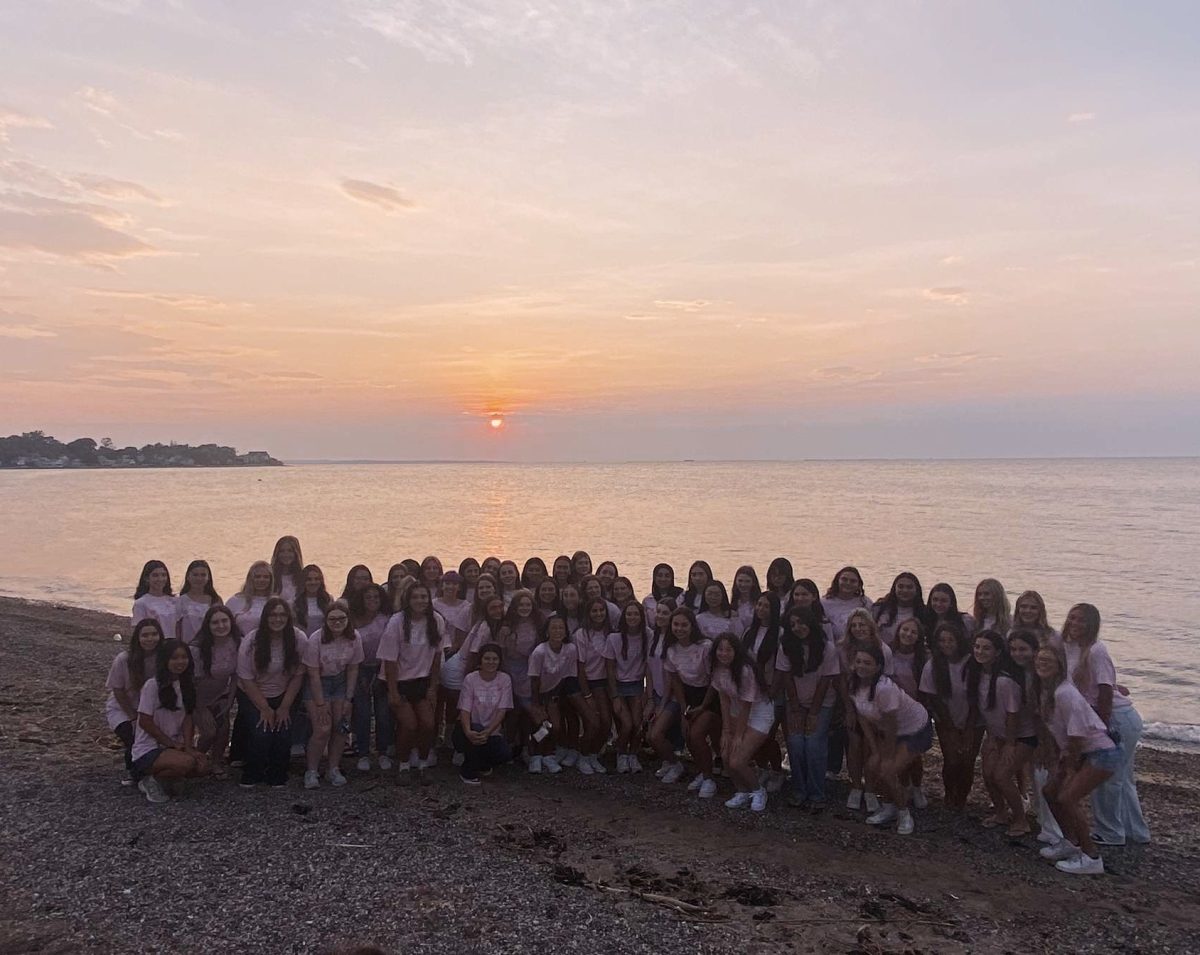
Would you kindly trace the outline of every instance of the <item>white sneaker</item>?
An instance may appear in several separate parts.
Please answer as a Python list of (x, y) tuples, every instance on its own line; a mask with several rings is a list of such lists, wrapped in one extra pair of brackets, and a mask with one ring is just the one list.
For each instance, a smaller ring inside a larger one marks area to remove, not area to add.
[(1056, 844), (1060, 841), (1060, 837), (1047, 830), (1043, 829), (1039, 833), (1037, 837), (1037, 841), (1046, 845), (1052, 846)]
[(1059, 862), (1073, 858), (1081, 852), (1079, 848), (1065, 839), (1054, 845), (1046, 846), (1038, 852), (1041, 858), (1054, 862)]
[(138, 789), (146, 797), (147, 801), (153, 804), (161, 804), (169, 802), (169, 797), (163, 789), (160, 783), (152, 776), (145, 776), (138, 784)]
[(747, 807), (750, 803), (752, 798), (751, 793), (739, 791), (732, 797), (723, 804), (728, 808), (733, 809), (739, 809)]
[(768, 791), (764, 788), (760, 788), (751, 794), (750, 809), (754, 812), (762, 812), (766, 810), (768, 799)]
[(436, 751), (431, 746), (428, 757), (421, 763), (422, 768), (434, 768), (437, 764), (437, 758)]
[(783, 787), (786, 777), (785, 773), (771, 771), (768, 774), (764, 789), (769, 794), (778, 793)]
[(912, 816), (911, 811), (907, 809), (899, 810), (896, 832), (900, 835), (909, 835), (913, 833), (914, 829), (914, 822)]
[(534, 755), (530, 760), (527, 768), (529, 773), (540, 774), (543, 769), (543, 758), (539, 755)]
[(577, 750), (571, 749), (565, 749), (559, 760), (562, 766), (569, 768), (575, 767), (580, 759), (580, 755)]
[(878, 811), (880, 807), (880, 803), (876, 794), (871, 792), (867, 792), (864, 794), (865, 806), (867, 813), (873, 813)]
[(585, 755), (582, 755), (576, 760), (575, 767), (579, 773), (586, 775), (594, 775), (594, 768), (589, 757)]
[(870, 825), (877, 826), (889, 824), (897, 819), (898, 814), (896, 806), (891, 803), (887, 803), (867, 818), (866, 822)]
[(666, 770), (662, 776), (661, 781), (666, 784), (674, 784), (681, 780), (685, 774), (685, 768), (682, 762), (676, 762), (668, 765)]
[(327, 778), (332, 786), (339, 787), (347, 785), (347, 779), (338, 767), (331, 767), (327, 773)]
[(616, 764), (616, 772), (619, 774), (627, 774), (630, 770), (628, 761), (629, 757), (625, 754), (618, 754)]
[(397, 764), (397, 771), (400, 773), (405, 773), (409, 771), (411, 767), (409, 761), (404, 761)]
[(690, 782), (687, 787), (687, 790), (691, 792), (698, 791), (703, 784), (706, 778), (705, 774), (699, 772)]
[(656, 778), (661, 780), (666, 774), (673, 764), (669, 763), (663, 763), (653, 772)]
[(132, 787), (134, 784), (133, 778), (128, 771), (123, 771), (120, 777), (120, 785), (123, 787)]
[[(378, 756), (378, 764), (380, 769), (384, 771), (390, 770), (392, 767), (392, 761), (385, 753)], [(364, 760), (368, 762), (368, 769), (369, 767), (369, 760)]]
[(562, 771), (562, 767), (554, 755), (548, 755), (542, 758), (543, 767), (548, 774), (557, 774)]
[(303, 784), (305, 789), (315, 789), (319, 787), (319, 777), (317, 771), (313, 770), (307, 770), (304, 775), (304, 779)]
[(455, 752), (452, 758), (452, 765), (456, 767), (460, 767), (464, 765), (465, 761), (465, 754), (459, 752)]
[(586, 757), (594, 771), (599, 774), (607, 774), (607, 769), (601, 761), (598, 754)]
[(699, 798), (704, 799), (712, 798), (717, 793), (717, 785), (714, 779), (709, 778), (705, 778), (697, 791)]
[(920, 787), (913, 787), (911, 795), (911, 804), (913, 808), (920, 809), (926, 809), (928, 806), (928, 798)]
[(1105, 873), (1102, 857), (1091, 857), (1081, 851), (1077, 856), (1056, 862), (1056, 868), (1064, 873), (1082, 875), (1099, 875)]
[(639, 773), (643, 771), (643, 768), (636, 755), (631, 753), (628, 757), (628, 771), (631, 773)]
[[(357, 761), (356, 766), (357, 771), (362, 772), (369, 772), (371, 767), (370, 760), (368, 756), (363, 756)], [(380, 768), (383, 768), (383, 761), (387, 757), (380, 757)]]
[(853, 810), (858, 810), (862, 809), (863, 793), (862, 789), (851, 789), (848, 796), (846, 804), (846, 808)]
[(290, 757), (301, 757), (305, 755), (306, 751), (306, 747), (302, 744), (293, 744), (290, 748)]

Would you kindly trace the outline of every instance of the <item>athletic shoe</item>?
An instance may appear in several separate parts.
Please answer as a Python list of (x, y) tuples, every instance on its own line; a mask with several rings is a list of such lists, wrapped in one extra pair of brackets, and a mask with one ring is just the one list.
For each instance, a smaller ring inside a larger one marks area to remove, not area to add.
[(928, 807), (928, 799), (920, 787), (912, 787), (911, 800), (913, 808), (920, 809), (924, 809)]
[(1102, 857), (1091, 857), (1081, 851), (1079, 854), (1069, 859), (1061, 860), (1056, 863), (1056, 868), (1065, 873), (1076, 875), (1100, 875), (1105, 873)]
[(625, 754), (618, 754), (616, 764), (616, 772), (619, 774), (625, 774), (630, 771), (628, 761), (629, 757)]
[(712, 775), (715, 777), (725, 775), (723, 761), (722, 757), (716, 756), (713, 761), (713, 771)]
[(535, 755), (530, 760), (527, 768), (529, 773), (536, 774), (542, 773), (543, 767), (543, 760), (541, 756)]
[(643, 768), (638, 759), (636, 754), (631, 753), (628, 757), (628, 771), (631, 773), (639, 773), (643, 771)]
[(676, 762), (668, 765), (666, 770), (660, 780), (666, 784), (674, 784), (681, 780), (685, 773), (685, 768), (682, 762)]
[(307, 770), (304, 775), (304, 779), (303, 784), (305, 789), (315, 789), (319, 787), (319, 777), (317, 771), (313, 770)]
[(912, 816), (911, 811), (907, 809), (899, 810), (896, 832), (900, 835), (909, 835), (913, 833), (914, 829), (914, 822)]
[(754, 812), (762, 812), (766, 810), (768, 799), (768, 793), (766, 789), (760, 788), (751, 794), (750, 809)]
[(131, 787), (135, 784), (131, 774), (127, 771), (124, 771), (119, 780), (121, 787)]
[(705, 774), (701, 773), (698, 773), (687, 786), (687, 790), (693, 792), (699, 790), (703, 784), (706, 778)]
[[(364, 756), (359, 759), (356, 764), (357, 771), (362, 772), (369, 772), (371, 768), (370, 760), (369, 757)], [(383, 769), (383, 761), (387, 757), (380, 757), (380, 768)]]
[(1048, 861), (1055, 862), (1063, 861), (1074, 857), (1082, 851), (1079, 848), (1065, 839), (1054, 845), (1047, 846), (1039, 851), (1040, 857)]
[(851, 789), (847, 798), (846, 807), (851, 810), (858, 810), (862, 809), (863, 793), (862, 789)]
[(138, 788), (145, 796), (148, 802), (155, 804), (160, 804), (169, 802), (169, 797), (163, 790), (161, 784), (152, 776), (147, 776), (138, 783)]
[[(380, 769), (384, 771), (390, 770), (392, 767), (392, 761), (385, 753), (378, 756), (378, 764)], [(369, 767), (369, 760), (368, 762), (368, 769)]]
[(339, 787), (343, 786), (347, 784), (347, 779), (338, 767), (331, 767), (327, 773), (327, 778), (332, 786)]
[(470, 786), (478, 786), (482, 784), (478, 777), (470, 778), (464, 775), (460, 775), (461, 782)]
[(664, 762), (655, 770), (654, 775), (656, 778), (661, 780), (673, 764)]
[(418, 767), (411, 767), (409, 761), (405, 761), (397, 764), (397, 771), (402, 774), (408, 772), (412, 768), (420, 768)]
[(451, 761), (453, 766), (460, 767), (464, 765), (465, 759), (465, 755), (460, 752), (455, 752)]
[(571, 749), (565, 749), (559, 760), (562, 766), (569, 768), (575, 767), (580, 759), (580, 755), (577, 750)]
[(864, 794), (865, 804), (865, 808), (868, 813), (873, 813), (878, 811), (880, 807), (880, 803), (876, 794), (872, 792), (867, 792)]
[(241, 759), (236, 759), (231, 761), (227, 764), (232, 768), (243, 768), (245, 764), (245, 761)]
[(728, 808), (733, 809), (739, 809), (747, 807), (751, 802), (752, 798), (751, 793), (739, 791), (723, 804)]
[(548, 755), (543, 758), (543, 766), (546, 772), (550, 774), (557, 774), (562, 771), (562, 767), (554, 755)]
[(898, 813), (894, 804), (888, 803), (883, 805), (880, 809), (868, 817), (866, 821), (869, 825), (877, 826), (889, 824), (897, 819)]
[(421, 764), (422, 768), (434, 768), (437, 764), (437, 760), (436, 751), (431, 747), (428, 757)]
[(703, 781), (698, 790), (698, 794), (699, 798), (704, 799), (712, 798), (717, 792), (717, 785), (714, 779), (706, 778)]
[(1060, 837), (1049, 831), (1042, 829), (1036, 838), (1038, 842), (1051, 846), (1056, 844), (1060, 841)]
[(1094, 842), (1099, 845), (1114, 847), (1122, 847), (1126, 845), (1125, 840), (1116, 840), (1110, 839), (1092, 832), (1091, 837)]
[(595, 771), (592, 763), (590, 757), (581, 754), (577, 760), (575, 766), (578, 772), (584, 775), (593, 775)]
[(302, 757), (305, 755), (306, 749), (304, 745), (300, 744), (293, 744), (290, 749), (290, 757)]
[(590, 763), (594, 771), (599, 774), (607, 774), (607, 769), (601, 761), (598, 754), (585, 757)]

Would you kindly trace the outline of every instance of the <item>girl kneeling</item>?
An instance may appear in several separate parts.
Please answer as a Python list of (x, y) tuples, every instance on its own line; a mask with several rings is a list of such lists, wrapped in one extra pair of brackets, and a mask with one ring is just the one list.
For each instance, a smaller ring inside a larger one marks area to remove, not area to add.
[(724, 763), (737, 788), (735, 795), (724, 804), (729, 808), (745, 808), (748, 804), (753, 812), (763, 812), (767, 804), (767, 792), (759, 783), (759, 773), (751, 763), (775, 724), (774, 704), (761, 675), (742, 643), (730, 632), (717, 637), (710, 654), (712, 674), (710, 692), (719, 696), (722, 716), (721, 752)]
[(137, 786), (150, 803), (163, 803), (169, 800), (160, 782), (203, 776), (209, 772), (209, 761), (193, 746), (194, 734), (192, 716), (196, 703), (192, 658), (186, 644), (173, 639), (163, 643), (157, 658), (156, 676), (143, 683), (139, 699), (137, 728), (132, 750), (134, 773), (141, 778)]

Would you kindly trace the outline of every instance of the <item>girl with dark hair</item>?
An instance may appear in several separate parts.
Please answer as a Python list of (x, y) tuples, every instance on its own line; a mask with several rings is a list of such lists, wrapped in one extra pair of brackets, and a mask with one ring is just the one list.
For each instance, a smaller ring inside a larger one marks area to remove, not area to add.
[(570, 583), (560, 588), (559, 597), (561, 607), (560, 612), (566, 619), (568, 623), (568, 631), (573, 634), (583, 623), (583, 598), (577, 586)]
[[(1113, 777), (1122, 758), (1103, 721), (1069, 677), (1065, 656), (1061, 650), (1048, 646), (1039, 650), (1035, 658), (1036, 688), (1040, 720), (1058, 751), (1057, 766), (1043, 793), (1065, 836), (1061, 842), (1044, 847), (1040, 853), (1043, 858), (1055, 862), (1058, 869), (1069, 874), (1103, 874), (1104, 866), (1089, 826), (1083, 800)], [(1063, 633), (1065, 638), (1072, 626), (1069, 616)]]
[[(928, 642), (921, 615), (910, 617), (899, 624), (895, 632), (895, 642), (892, 647), (893, 663), (892, 680), (913, 699), (923, 703), (919, 688), (921, 676), (928, 658)], [(910, 789), (911, 802), (915, 809), (925, 809), (929, 803), (922, 789), (923, 773), (923, 757), (919, 757), (911, 763), (906, 775), (902, 775), (901, 782)]]
[(839, 655), (831, 638), (826, 634), (815, 609), (794, 606), (786, 613), (775, 661), (775, 670), (786, 692), (785, 727), (791, 774), (791, 791), (787, 799), (790, 806), (820, 812), (825, 807), (825, 775), (827, 766), (829, 729), (835, 708), (837, 679), (841, 671)]
[(467, 655), (464, 646), (470, 627), (471, 603), (458, 597), (461, 587), (461, 579), (455, 570), (444, 574), (440, 579), (441, 594), (433, 600), (434, 609), (446, 621), (449, 644), (439, 672), (437, 711), (435, 715), (435, 729), (438, 734), (444, 733), (444, 742), (448, 746), (457, 719), (458, 707), (457, 699), (466, 671)]
[(478, 785), (480, 775), (490, 774), (493, 768), (511, 760), (511, 752), (500, 728), (513, 708), (512, 679), (500, 670), (502, 651), (498, 644), (489, 642), (480, 647), (480, 669), (465, 675), (459, 698), (459, 721), (453, 736), (456, 751), (464, 756), (460, 778), (464, 784)]
[(960, 811), (965, 808), (974, 780), (976, 759), (982, 740), (982, 734), (972, 721), (966, 679), (966, 666), (971, 653), (971, 642), (958, 621), (948, 620), (937, 624), (930, 644), (931, 658), (926, 664), (919, 683), (919, 692), (932, 713), (943, 759), (942, 772), (946, 808)]
[[(1018, 738), (1017, 745), (1013, 747), (1019, 766), (1033, 763), (1031, 795), (1040, 828), (1037, 838), (1038, 842), (1051, 845), (1061, 842), (1063, 834), (1042, 793), (1057, 759), (1043, 732), (1032, 739)], [(1037, 696), (1034, 683), (1036, 678), (1034, 666), (1036, 654), (1043, 644), (1037, 631), (1020, 628), (1010, 632), (1007, 642), (1009, 656), (1020, 675), (1018, 681), (1024, 689), (1022, 711), (1036, 726)]]
[(133, 770), (139, 779), (138, 787), (149, 802), (156, 804), (170, 801), (160, 782), (207, 776), (209, 765), (207, 758), (193, 746), (194, 733), (192, 715), (196, 705), (196, 692), (193, 680), (193, 662), (187, 645), (178, 640), (165, 640), (157, 654), (155, 675), (145, 681), (140, 691), (136, 735), (132, 746)]
[(274, 547), (270, 563), (273, 575), (273, 592), (279, 594), (290, 604), (294, 603), (304, 586), (304, 566), (299, 540), (294, 536), (289, 535), (279, 538)]
[(522, 587), (535, 593), (541, 582), (549, 578), (549, 573), (543, 560), (539, 557), (530, 557), (525, 562), (521, 570), (520, 581)]
[(722, 582), (713, 580), (705, 588), (703, 594), (703, 608), (696, 616), (697, 624), (706, 639), (713, 640), (725, 633), (733, 633), (739, 626), (738, 621), (734, 619), (726, 589)]
[(302, 587), (292, 602), (295, 623), (303, 630), (317, 629), (334, 599), (327, 589), (324, 573), (317, 564), (309, 564), (303, 568)]
[(124, 754), (125, 771), (120, 783), (126, 787), (134, 783), (132, 750), (135, 734), (139, 695), (148, 675), (148, 669), (153, 672), (157, 651), (163, 640), (162, 626), (155, 618), (147, 617), (133, 626), (126, 648), (117, 654), (110, 668), (106, 682), (107, 695), (104, 713), (109, 726), (121, 743)]
[(580, 672), (577, 646), (568, 641), (566, 622), (561, 616), (550, 616), (545, 621), (539, 642), (530, 655), (528, 668), (532, 701), (530, 716), (534, 726), (550, 723), (551, 731), (542, 741), (531, 739), (530, 745), (533, 752), (528, 765), (529, 772), (556, 774), (562, 770), (561, 757), (565, 755), (562, 736), (564, 703), (568, 703), (584, 714), (590, 714), (590, 708), (582, 703), (578, 676)]
[(374, 719), (377, 760), (380, 770), (387, 771), (393, 767), (389, 753), (394, 741), (394, 728), (385, 685), (380, 678), (381, 665), (377, 653), (390, 617), (385, 611), (389, 598), (385, 587), (373, 584), (356, 593), (350, 602), (351, 623), (361, 642), (363, 657), (358, 666), (356, 686), (351, 701), (354, 748), (358, 757), (356, 769), (362, 773), (370, 770), (372, 715)]
[(607, 602), (603, 597), (595, 596), (586, 601), (582, 626), (571, 636), (578, 649), (580, 664), (582, 697), (596, 714), (592, 732), (584, 736), (577, 768), (582, 774), (605, 773), (606, 769), (599, 759), (599, 754), (608, 740), (612, 724), (612, 705), (609, 697), (605, 655), (609, 634), (612, 630)]
[(730, 603), (732, 614), (738, 625), (733, 631), (739, 635), (744, 634), (754, 619), (755, 605), (762, 591), (756, 572), (752, 566), (743, 565), (735, 572)]
[(615, 631), (620, 619), (620, 608), (605, 596), (602, 582), (596, 576), (586, 576), (578, 584), (582, 602), (585, 607), (594, 600), (599, 599), (605, 603), (608, 621), (609, 632)]
[(846, 622), (844, 639), (838, 644), (843, 683), (843, 698), (845, 702), (846, 750), (846, 766), (851, 787), (846, 804), (848, 808), (857, 810), (864, 805), (869, 813), (877, 812), (879, 806), (872, 779), (865, 774), (869, 753), (864, 728), (858, 721), (848, 684), (854, 670), (855, 654), (860, 650), (872, 651), (878, 646), (883, 661), (882, 674), (890, 677), (893, 670), (892, 652), (879, 638), (873, 616), (867, 609), (860, 607), (851, 612)]
[(177, 636), (178, 605), (171, 586), (170, 574), (165, 564), (158, 560), (149, 560), (144, 564), (135, 592), (131, 615), (133, 625), (144, 619), (152, 618), (158, 621), (165, 638), (173, 639)]
[(622, 611), (631, 602), (638, 603), (632, 583), (627, 577), (619, 576), (612, 583), (610, 594), (611, 601)]
[(475, 588), (482, 570), (479, 563), (474, 557), (467, 557), (461, 561), (458, 570), (461, 580), (459, 597), (473, 604), (475, 600)]
[[(476, 581), (475, 595), (470, 616), (471, 627), (472, 631), (478, 623), (484, 619), (486, 607), (494, 597), (500, 597), (498, 582), (489, 574), (481, 574)], [(469, 641), (473, 648), (483, 645), (473, 641)], [(502, 605), (506, 611), (507, 607), (501, 597)]]
[(572, 581), (573, 573), (573, 564), (570, 557), (566, 555), (559, 555), (553, 562), (551, 575), (560, 589)]
[(300, 651), (305, 635), (295, 628), (289, 604), (278, 595), (267, 599), (257, 628), (249, 633), (239, 646), (238, 668), (239, 688), (258, 714), (247, 714), (252, 722), (240, 785), (245, 789), (261, 783), (274, 787), (286, 786), (291, 735), (292, 706), (300, 691), (304, 674)]
[(705, 561), (699, 560), (692, 563), (688, 573), (688, 585), (678, 602), (680, 607), (691, 610), (695, 614), (700, 613), (704, 608), (704, 592), (714, 578), (710, 565)]
[(1143, 731), (1143, 722), (1129, 696), (1117, 690), (1117, 676), (1114, 664), (1106, 645), (1099, 637), (1101, 618), (1098, 609), (1091, 604), (1081, 603), (1071, 607), (1063, 627), (1063, 638), (1069, 678), (1107, 727), (1117, 744), (1118, 761), (1111, 776), (1093, 792), (1091, 801), (1096, 841), (1101, 844), (1119, 846), (1129, 841), (1141, 844), (1150, 842), (1150, 831), (1141, 810), (1134, 773), (1135, 750)]
[(1039, 645), (1061, 644), (1061, 635), (1049, 624), (1045, 602), (1039, 592), (1032, 590), (1027, 590), (1018, 597), (1014, 604), (1013, 620), (1011, 633), (1019, 629), (1034, 632), (1039, 640)]
[(214, 589), (211, 568), (205, 560), (193, 560), (189, 564), (185, 573), (185, 581), (176, 602), (179, 638), (189, 645), (194, 643), (198, 631), (210, 608), (221, 603), (221, 598)]
[[(675, 608), (675, 598), (663, 596), (656, 600), (653, 624), (650, 630), (646, 659), (646, 694), (643, 701), (643, 725), (642, 730), (648, 741), (649, 727), (653, 724), (669, 697), (670, 682), (664, 666), (667, 632), (670, 617)], [(668, 740), (673, 751), (680, 751), (685, 747), (680, 726), (677, 721), (668, 732)], [(654, 773), (660, 780), (668, 764), (664, 763)]]
[(572, 571), (571, 582), (576, 583), (578, 586), (584, 578), (593, 575), (593, 570), (592, 559), (586, 551), (578, 550), (571, 556), (571, 563)]
[(503, 652), (503, 665), (512, 680), (517, 719), (515, 727), (517, 738), (524, 741), (535, 727), (531, 715), (534, 702), (529, 674), (529, 658), (540, 639), (541, 619), (535, 614), (532, 593), (519, 588), (514, 593), (505, 615), (504, 625), (501, 629), (499, 643)]
[(373, 583), (373, 579), (370, 569), (365, 565), (359, 564), (351, 567), (347, 574), (345, 585), (340, 599), (349, 601), (356, 591), (363, 589)]
[(915, 618), (921, 621), (925, 620), (927, 612), (919, 579), (912, 572), (904, 571), (895, 577), (887, 596), (876, 603), (873, 609), (881, 640), (889, 646), (894, 646), (897, 627), (906, 620)]
[(482, 646), (488, 643), (499, 643), (502, 638), (502, 632), (504, 628), (506, 611), (502, 599), (498, 594), (493, 594), (484, 600), (480, 618), (473, 626), (464, 644), (464, 649), (467, 655), (466, 671), (469, 672), (477, 668), (479, 662), (478, 655)]
[(506, 560), (500, 563), (497, 573), (500, 593), (505, 602), (506, 610), (511, 604), (515, 593), (521, 589), (519, 568), (513, 560)]
[(340, 770), (340, 763), (350, 725), (349, 718), (357, 685), (357, 671), (364, 658), (362, 641), (351, 624), (351, 610), (348, 602), (339, 600), (333, 603), (326, 612), (323, 626), (304, 642), (302, 657), (308, 676), (306, 703), (313, 731), (307, 746), (304, 786), (307, 790), (319, 787), (319, 767), (322, 756), (328, 756), (326, 779), (332, 786), (344, 786), (347, 780)]
[[(753, 764), (754, 756), (762, 747), (775, 722), (774, 705), (762, 676), (742, 642), (730, 632), (717, 637), (710, 651), (711, 693), (719, 697), (721, 717), (721, 750), (723, 762), (736, 788), (734, 795), (724, 803), (727, 808), (736, 809), (749, 807), (754, 812), (765, 811), (767, 803), (767, 791), (760, 783), (759, 774)], [(704, 797), (705, 789), (702, 783), (699, 794)]]
[(417, 772), (419, 780), (423, 780), (423, 770), (435, 764), (431, 755), (438, 672), (449, 642), (445, 623), (433, 608), (429, 588), (417, 582), (404, 593), (402, 610), (389, 620), (377, 652), (383, 667), (382, 675), (394, 721), (398, 769), (402, 774), (411, 768)]
[(982, 776), (993, 805), (992, 812), (981, 821), (986, 828), (1007, 824), (1009, 837), (1025, 836), (1030, 832), (1023, 805), (1020, 788), (1021, 763), (1016, 762), (1013, 747), (1020, 746), (1020, 738), (1036, 740), (1036, 732), (1030, 713), (1023, 711), (1023, 687), (1018, 681), (1020, 675), (1008, 658), (1003, 637), (995, 631), (983, 630), (974, 637), (973, 657), (967, 662), (967, 695), (977, 723), (985, 728), (985, 739), (982, 749)]
[(855, 610), (862, 609), (871, 610), (872, 603), (865, 594), (862, 576), (854, 566), (845, 566), (836, 574), (824, 596), (823, 607), (827, 617), (833, 625), (835, 641), (840, 640), (845, 632), (847, 622), (850, 616)]
[(257, 629), (268, 599), (272, 595), (273, 585), (273, 573), (269, 563), (265, 561), (255, 561), (249, 568), (244, 582), (240, 590), (227, 601), (226, 605), (233, 614), (240, 631), (247, 634)]
[(781, 606), (781, 614), (785, 615), (794, 607), (806, 610), (811, 609), (820, 621), (825, 634), (830, 641), (836, 642), (833, 626), (825, 613), (818, 586), (811, 579), (801, 578), (793, 584), (785, 605)]
[(884, 646), (880, 644), (870, 647), (860, 647), (855, 651), (852, 675), (847, 685), (859, 724), (863, 729), (868, 752), (867, 772), (884, 794), (884, 804), (867, 819), (868, 824), (880, 826), (896, 822), (898, 835), (907, 835), (913, 833), (914, 826), (909, 803), (909, 790), (900, 780), (910, 772), (909, 766), (932, 746), (933, 730), (929, 716), (924, 707), (905, 693), (885, 674)]
[(653, 620), (656, 615), (656, 605), (659, 600), (670, 598), (674, 603), (684, 591), (676, 585), (673, 567), (666, 563), (659, 563), (653, 568), (650, 593), (644, 598), (643, 603), (647, 613), (647, 618)]
[(231, 612), (223, 605), (217, 604), (209, 608), (201, 624), (191, 648), (196, 696), (196, 704), (193, 719), (198, 736), (197, 749), (209, 756), (214, 776), (226, 778), (224, 758), (230, 731), (230, 716), (237, 686), (238, 651), (242, 635)]
[(633, 747), (634, 733), (642, 724), (642, 712), (646, 681), (647, 631), (645, 611), (641, 604), (632, 600), (625, 605), (617, 631), (608, 635), (604, 650), (608, 693), (617, 727), (617, 773), (641, 773), (642, 768)]
[(488, 556), (481, 563), (481, 574), (485, 574), (491, 576), (494, 581), (499, 582), (499, 571), (501, 564), (501, 560), (494, 556)]
[(541, 581), (533, 591), (534, 597), (534, 610), (544, 619), (561, 612), (559, 586), (553, 578), (547, 577)]
[(389, 616), (397, 612), (402, 601), (402, 594), (401, 585), (408, 581), (414, 580), (409, 568), (405, 562), (399, 562), (392, 565), (389, 569), (385, 585), (385, 591), (388, 598), (384, 606), (384, 612)]
[(712, 778), (712, 753), (709, 743), (709, 736), (719, 737), (720, 727), (719, 716), (706, 707), (711, 672), (709, 652), (711, 644), (700, 631), (693, 612), (685, 606), (672, 611), (667, 623), (665, 644), (664, 675), (668, 682), (667, 699), (656, 716), (650, 731), (650, 742), (662, 761), (665, 768), (660, 778), (663, 783), (677, 783), (686, 772), (683, 763), (676, 758), (669, 733), (674, 726), (681, 725), (699, 770), (691, 788), (699, 790), (708, 782), (705, 799), (715, 794), (716, 784)]
[(1011, 608), (1004, 586), (995, 578), (986, 578), (977, 585), (972, 613), (976, 631), (989, 629), (1005, 635), (1012, 626)]
[[(742, 631), (739, 638), (769, 690), (774, 693), (773, 699), (776, 710), (776, 723), (782, 723), (785, 716), (786, 696), (776, 688), (775, 665), (781, 631), (779, 599), (772, 591), (763, 591), (755, 598), (750, 622)], [(764, 740), (762, 750), (756, 756), (756, 761), (763, 769), (765, 786), (768, 793), (777, 792), (782, 788), (786, 778), (782, 770), (782, 754), (773, 729)]]
[(776, 594), (783, 606), (787, 603), (792, 593), (795, 582), (793, 567), (790, 561), (784, 557), (777, 557), (771, 561), (766, 574), (766, 588)]
[(422, 560), (420, 566), (420, 582), (424, 583), (435, 598), (441, 594), (441, 582), (444, 572), (443, 564), (437, 556), (429, 555)]
[(927, 604), (927, 618), (925, 622), (927, 631), (933, 634), (941, 623), (949, 623), (961, 630), (969, 637), (974, 633), (975, 627), (974, 619), (968, 614), (960, 611), (954, 589), (947, 583), (942, 582), (933, 586), (929, 593)]
[(602, 587), (602, 594), (608, 601), (612, 599), (611, 591), (612, 585), (619, 575), (618, 567), (614, 562), (605, 560), (597, 568), (594, 575), (600, 580)]

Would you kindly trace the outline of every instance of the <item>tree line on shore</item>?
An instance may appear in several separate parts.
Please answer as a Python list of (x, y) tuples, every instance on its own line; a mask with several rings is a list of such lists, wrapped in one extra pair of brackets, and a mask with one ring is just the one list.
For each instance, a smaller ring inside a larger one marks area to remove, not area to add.
[(67, 468), (208, 467), (281, 466), (282, 462), (263, 451), (252, 451), (239, 454), (236, 448), (209, 443), (195, 446), (172, 442), (147, 444), (141, 447), (116, 447), (111, 438), (95, 439), (84, 437), (63, 443), (39, 430), (0, 438), (0, 468)]

